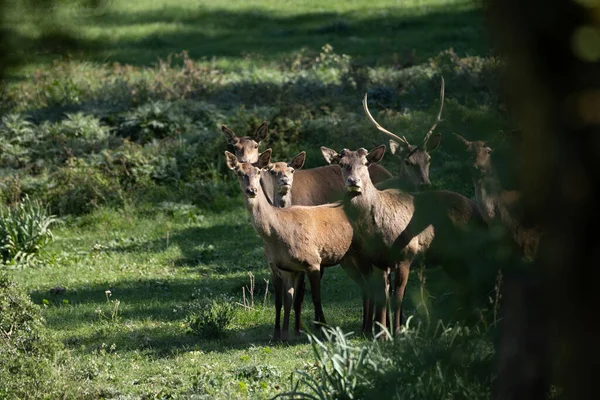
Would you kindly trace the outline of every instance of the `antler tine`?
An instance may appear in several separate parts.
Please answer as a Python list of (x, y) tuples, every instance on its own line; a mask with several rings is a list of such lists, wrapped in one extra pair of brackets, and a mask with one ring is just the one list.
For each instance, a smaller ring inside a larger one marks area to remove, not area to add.
[(391, 137), (409, 146), (409, 144), (405, 138), (402, 138), (387, 130), (380, 125), (372, 116), (368, 109), (367, 102), (367, 93), (365, 93), (365, 95), (363, 99), (363, 107), (366, 114), (369, 119), (376, 127), (379, 130)]
[(439, 111), (436, 120), (430, 129), (427, 133), (424, 140), (424, 144), (426, 144), (434, 130), (441, 121), (441, 116), (443, 108), (444, 103), (445, 91), (445, 82), (443, 76), (440, 78), (442, 79), (442, 83), (440, 91), (440, 102), (441, 102)]

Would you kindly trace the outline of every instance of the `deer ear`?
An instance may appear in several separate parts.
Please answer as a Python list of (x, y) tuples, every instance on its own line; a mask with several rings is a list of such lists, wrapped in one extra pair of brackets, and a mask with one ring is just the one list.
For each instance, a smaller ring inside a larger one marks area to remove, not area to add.
[(323, 146), (319, 149), (321, 149), (322, 154), (327, 162), (330, 164), (338, 164), (340, 159), (340, 158), (339, 154), (334, 150)]
[(270, 148), (269, 148), (259, 155), (258, 160), (255, 165), (258, 168), (262, 169), (268, 166), (269, 166), (271, 158), (272, 153), (272, 149)]
[(441, 134), (439, 133), (435, 133), (437, 134), (432, 135), (429, 139), (425, 145), (425, 148), (427, 152), (431, 152), (438, 148), (440, 144), (441, 140)]
[(225, 135), (227, 139), (227, 142), (231, 145), (236, 144), (239, 140), (239, 139), (235, 133), (230, 129), (224, 125), (223, 124), (221, 128)]
[(472, 143), (460, 135), (456, 133), (453, 133), (454, 136), (466, 147), (470, 146)]
[(392, 139), (391, 140), (390, 138), (389, 143), (390, 150), (392, 154), (396, 154), (397, 151), (400, 146), (400, 144)]
[(303, 151), (302, 152), (295, 156), (289, 164), (289, 166), (295, 169), (299, 169), (303, 167), (304, 163), (305, 163), (306, 153), (307, 152)]
[(374, 149), (366, 155), (368, 165), (379, 162), (383, 157), (385, 153), (386, 147), (385, 145), (380, 145)]
[(265, 119), (261, 124), (256, 130), (254, 133), (254, 140), (258, 143), (266, 139), (268, 132), (268, 123)]
[(229, 169), (234, 170), (238, 167), (239, 163), (237, 157), (233, 154), (228, 151), (225, 151), (226, 163)]

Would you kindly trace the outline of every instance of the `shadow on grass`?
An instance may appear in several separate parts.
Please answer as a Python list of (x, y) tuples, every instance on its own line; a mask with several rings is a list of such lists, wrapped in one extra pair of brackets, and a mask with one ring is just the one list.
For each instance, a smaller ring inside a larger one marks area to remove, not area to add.
[[(246, 11), (235, 11), (212, 9), (200, 6), (193, 9), (174, 6), (149, 11), (126, 14), (110, 9), (91, 17), (81, 17), (77, 23), (98, 32), (93, 40), (81, 35), (71, 46), (74, 58), (104, 62), (107, 60), (136, 65), (147, 65), (174, 52), (188, 50), (192, 58), (224, 57), (241, 60), (251, 53), (266, 61), (278, 60), (303, 48), (317, 51), (326, 43), (330, 43), (338, 51), (352, 56), (366, 63), (392, 66), (398, 63), (398, 57), (408, 57), (414, 48), (418, 57), (429, 57), (448, 47), (453, 47), (459, 52), (483, 52), (481, 13), (468, 2), (447, 6), (435, 6), (407, 9), (402, 7), (379, 9), (368, 12), (361, 10), (345, 12), (315, 12), (291, 15), (282, 15), (260, 10)], [(27, 43), (27, 37), (22, 37), (20, 48), (32, 48), (44, 52), (62, 53), (62, 47), (57, 48), (50, 42)], [(128, 32), (115, 39), (115, 33)]]

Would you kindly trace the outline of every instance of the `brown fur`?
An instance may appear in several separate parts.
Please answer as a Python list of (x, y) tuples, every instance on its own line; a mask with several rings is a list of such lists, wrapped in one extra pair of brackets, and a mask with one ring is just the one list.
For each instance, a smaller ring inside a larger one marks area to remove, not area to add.
[(541, 234), (540, 226), (528, 226), (524, 222), (522, 205), (520, 201), (521, 196), (519, 191), (512, 190), (508, 191), (503, 189), (491, 161), (492, 149), (483, 141), (469, 141), (459, 135), (455, 134), (469, 154), (476, 199), (481, 213), (489, 224), (500, 224), (508, 229), (515, 243), (526, 258), (533, 259), (536, 253)]
[(264, 140), (266, 137), (268, 129), (268, 125), (267, 121), (263, 121), (261, 125), (256, 130), (252, 136), (247, 136), (239, 137), (230, 129), (223, 124), (222, 129), (227, 139), (227, 142), (233, 152), (240, 161), (241, 162), (246, 162), (253, 163), (257, 162), (259, 153), (258, 149), (260, 141)]
[[(367, 166), (382, 159), (386, 146), (379, 146), (369, 153), (363, 148), (356, 151), (343, 150), (339, 155), (330, 149), (324, 153), (337, 155), (325, 158), (340, 165), (347, 190), (344, 200), (344, 207), (354, 230), (354, 238), (358, 251), (376, 266), (385, 271), (393, 264), (396, 277), (394, 282), (395, 296), (394, 330), (398, 333), (401, 323), (401, 305), (411, 263), (416, 255), (423, 254), (428, 260), (440, 262), (450, 276), (459, 281), (464, 282), (469, 279), (471, 272), (468, 267), (471, 251), (467, 251), (472, 237), (471, 229), (479, 229), (485, 226), (474, 202), (457, 193), (446, 191), (434, 191), (412, 194), (392, 189), (380, 191), (372, 183), (367, 172)], [(377, 307), (376, 315), (379, 322), (385, 326), (385, 305), (386, 291), (379, 288), (373, 293)]]
[(317, 323), (325, 323), (321, 302), (320, 285), (320, 272), (323, 267), (333, 266), (342, 262), (352, 243), (352, 229), (340, 203), (309, 207), (297, 206), (286, 208), (276, 208), (269, 203), (260, 185), (261, 167), (268, 166), (271, 150), (269, 149), (259, 156), (256, 167), (249, 163), (239, 163), (236, 156), (226, 151), (228, 166), (237, 173), (241, 189), (246, 195), (245, 202), (254, 227), (263, 240), (265, 256), (274, 276), (278, 277), (284, 288), (284, 314), (283, 329), (279, 325), (279, 312), (277, 301), (278, 289), (276, 284), (276, 314), (275, 337), (281, 336), (285, 341), (289, 325), (290, 309), (300, 273), (306, 273), (310, 281), (315, 309), (315, 319)]

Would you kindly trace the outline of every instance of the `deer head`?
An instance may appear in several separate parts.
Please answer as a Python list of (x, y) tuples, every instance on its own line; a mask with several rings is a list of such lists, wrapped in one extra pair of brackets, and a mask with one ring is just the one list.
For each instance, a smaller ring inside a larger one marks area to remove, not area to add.
[(268, 165), (265, 169), (273, 178), (275, 189), (280, 195), (285, 195), (291, 190), (295, 170), (302, 168), (305, 162), (306, 152), (303, 151), (294, 157), (290, 163), (283, 162), (279, 162)]
[(356, 151), (351, 151), (347, 149), (343, 149), (339, 154), (336, 151), (326, 147), (321, 147), (322, 154), (328, 163), (333, 164), (338, 164), (341, 168), (346, 190), (353, 193), (358, 194), (362, 193), (367, 185), (372, 185), (368, 169), (369, 165), (379, 162), (384, 157), (386, 146), (381, 144), (370, 152), (363, 148), (360, 148)]
[(233, 149), (235, 155), (241, 163), (247, 162), (251, 163), (255, 163), (258, 161), (259, 153), (258, 148), (260, 142), (266, 139), (268, 131), (268, 122), (264, 120), (256, 130), (252, 136), (247, 136), (239, 137), (230, 129), (224, 125), (221, 128), (227, 138), (227, 142)]
[(483, 141), (469, 141), (460, 135), (455, 133), (453, 134), (463, 145), (469, 156), (470, 165), (474, 171), (483, 174), (491, 172), (492, 168), (491, 157), (492, 149)]
[(368, 118), (376, 127), (380, 131), (391, 137), (389, 143), (391, 152), (401, 160), (401, 174), (406, 175), (411, 182), (416, 186), (429, 186), (431, 183), (429, 177), (429, 171), (431, 156), (428, 154), (433, 151), (439, 146), (441, 139), (441, 134), (433, 132), (441, 120), (441, 116), (443, 108), (444, 100), (445, 85), (443, 77), (440, 92), (440, 108), (436, 120), (430, 129), (425, 135), (423, 143), (418, 145), (411, 145), (405, 137), (400, 137), (384, 128), (376, 121), (368, 110), (366, 92), (363, 101), (363, 108)]
[(236, 155), (233, 154), (228, 151), (225, 151), (226, 162), (229, 169), (230, 169), (236, 173), (240, 187), (247, 199), (253, 199), (258, 195), (260, 188), (260, 177), (261, 169), (269, 165), (272, 149), (268, 149), (257, 157), (257, 162), (254, 164), (247, 162), (240, 162)]

